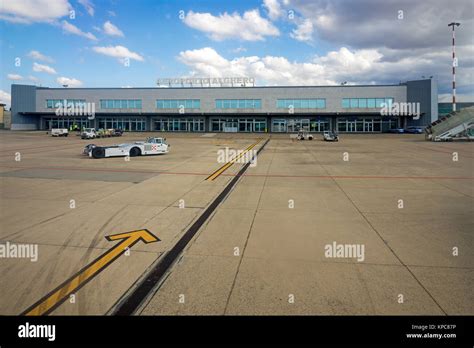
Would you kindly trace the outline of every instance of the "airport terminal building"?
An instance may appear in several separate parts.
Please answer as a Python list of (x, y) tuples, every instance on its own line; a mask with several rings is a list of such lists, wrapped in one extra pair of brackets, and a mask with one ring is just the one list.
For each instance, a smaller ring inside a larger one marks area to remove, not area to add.
[[(435, 79), (425, 79), (405, 82), (395, 85), (288, 86), (262, 87), (200, 87), (112, 88), (52, 88), (13, 84), (11, 92), (12, 104), (11, 130), (45, 130), (53, 128), (67, 128), (75, 124), (80, 127), (107, 128), (118, 128), (127, 131), (208, 132), (254, 132), (291, 133), (303, 129), (313, 132), (332, 130), (341, 133), (381, 133), (393, 128), (412, 126), (425, 126), (438, 119), (437, 87)], [(392, 105), (401, 103), (417, 103), (419, 108), (419, 119), (407, 116), (381, 114), (384, 104)], [(94, 109), (94, 115), (77, 112), (78, 108), (58, 114), (57, 108), (64, 104), (78, 106), (89, 105), (81, 111)]]

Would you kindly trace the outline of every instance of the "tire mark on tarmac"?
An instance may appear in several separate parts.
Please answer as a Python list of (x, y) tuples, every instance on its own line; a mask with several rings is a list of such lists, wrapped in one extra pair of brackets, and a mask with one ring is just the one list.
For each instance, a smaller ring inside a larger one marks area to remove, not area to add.
[[(244, 245), (242, 254), (240, 258), (234, 278), (227, 298), (223, 314), (225, 315), (227, 312), (231, 296), (234, 290), (237, 278), (239, 274), (241, 266), (245, 253), (251, 233), (259, 207), (261, 202), (261, 198), (267, 182), (268, 176), (265, 176), (263, 185), (259, 195), (258, 201), (247, 236)], [(267, 174), (269, 173), (275, 156), (276, 145), (275, 145), (270, 162), (267, 169)]]
[[(404, 180), (408, 179), (427, 180), (437, 179), (442, 180), (474, 180), (474, 176), (399, 176), (377, 175), (299, 175), (277, 174), (244, 174), (241, 176), (256, 177), (264, 177), (287, 178), (316, 179), (385, 179)], [(71, 167), (34, 167), (4, 166), (0, 165), (0, 167), (9, 168), (54, 170), (65, 170), (91, 172), (115, 172), (164, 175), (179, 175), (202, 176), (209, 176), (209, 173), (199, 172), (176, 172), (164, 171), (142, 170), (130, 170), (120, 169)], [(229, 174), (223, 173), (221, 176), (233, 177), (238, 174)], [(141, 182), (143, 182), (150, 179), (147, 179)]]
[[(118, 301), (116, 306), (110, 311), (112, 315), (133, 315), (139, 307), (146, 301), (150, 294), (154, 293), (156, 286), (161, 284), (168, 271), (180, 256), (185, 248), (192, 239), (220, 204), (228, 195), (250, 165), (250, 161), (244, 165), (229, 183), (225, 187), (221, 193), (212, 201), (206, 209), (181, 237), (173, 247), (160, 257), (155, 265), (151, 269), (146, 276), (129, 295)], [(268, 138), (264, 144), (260, 148), (257, 152), (257, 156), (262, 151), (270, 139)]]
[[(411, 275), (420, 286), (428, 295), (437, 306), (444, 315), (448, 315), (446, 311), (445, 311), (434, 297), (428, 290), (421, 282), (411, 270), (396, 253), (395, 251), (389, 244), (381, 235), (379, 232), (373, 225), (365, 215), (358, 207), (355, 203), (342, 187), (338, 183), (334, 178), (334, 182), (337, 186), (363, 218), (380, 239), (401, 264)], [(321, 164), (319, 160), (311, 150), (310, 152), (317, 163), (329, 174), (328, 170)]]

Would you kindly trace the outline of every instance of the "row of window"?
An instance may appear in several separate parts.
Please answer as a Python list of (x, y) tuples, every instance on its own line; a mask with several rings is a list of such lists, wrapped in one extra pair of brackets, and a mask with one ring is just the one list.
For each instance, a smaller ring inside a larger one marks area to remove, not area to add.
[(215, 104), (216, 109), (261, 109), (261, 100), (259, 99), (216, 99)]
[(66, 106), (72, 103), (75, 106), (82, 104), (83, 104), (87, 101), (83, 99), (47, 99), (46, 102), (46, 108), (56, 108), (64, 104), (62, 103), (66, 102)]
[(167, 99), (158, 99), (160, 100), (156, 100), (156, 108), (159, 109), (170, 109), (185, 108), (189, 109), (192, 108), (196, 109), (200, 109), (200, 99), (187, 99), (183, 100)]
[(342, 100), (342, 107), (345, 108), (381, 108), (385, 105), (391, 105), (395, 99), (391, 98), (345, 98), (343, 99)]
[[(385, 105), (391, 105), (395, 99), (391, 98), (344, 98), (342, 101), (342, 108), (381, 108)], [(321, 98), (315, 99), (277, 99), (277, 108), (314, 109), (322, 109), (326, 108), (326, 100)], [(261, 109), (262, 104), (260, 99), (215, 99), (215, 105), (216, 109)], [(200, 99), (185, 99), (181, 100), (175, 99), (160, 99), (156, 101), (156, 109), (177, 109), (181, 107), (189, 109), (200, 109), (201, 106)], [(142, 109), (142, 100), (138, 99), (130, 99), (126, 100), (114, 99), (100, 99), (100, 109)], [(73, 103), (75, 105), (81, 104), (87, 101), (83, 99), (46, 99), (46, 108), (55, 108), (66, 101), (67, 104)]]
[(119, 117), (117, 118), (98, 118), (97, 124), (98, 128), (110, 129), (111, 128), (117, 129), (121, 129), (125, 131), (146, 131), (146, 122), (147, 122), (146, 118), (140, 117), (142, 118), (132, 117)]
[(290, 107), (297, 109), (306, 109), (325, 108), (326, 106), (326, 100), (324, 99), (278, 99), (277, 102), (277, 108), (292, 108)]
[(211, 118), (210, 123), (210, 131), (215, 132), (265, 132), (267, 131), (265, 119), (251, 119), (241, 118), (237, 119), (221, 118)]
[(195, 132), (203, 132), (205, 129), (204, 122), (205, 122), (204, 118), (191, 118), (185, 119), (187, 118), (160, 118), (154, 120), (154, 130), (159, 131), (172, 131)]
[(119, 99), (101, 99), (100, 102), (100, 108), (103, 109), (141, 109), (142, 107), (142, 100), (138, 99), (121, 100)]

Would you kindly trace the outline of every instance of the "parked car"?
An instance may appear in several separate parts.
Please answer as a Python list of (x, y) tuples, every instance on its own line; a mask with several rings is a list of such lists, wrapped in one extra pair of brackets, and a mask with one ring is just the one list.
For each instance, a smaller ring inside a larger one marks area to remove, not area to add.
[(122, 136), (123, 134), (123, 130), (119, 129), (113, 129), (112, 136)]
[(339, 139), (338, 134), (334, 132), (329, 131), (325, 131), (323, 134), (323, 137), (325, 141), (336, 141), (336, 143)]
[(422, 127), (414, 126), (410, 126), (405, 129), (405, 133), (417, 134), (421, 134), (423, 133), (423, 129)]
[(394, 129), (389, 129), (388, 132), (391, 133), (399, 133), (397, 134), (403, 133), (405, 132), (403, 128), (392, 128)]

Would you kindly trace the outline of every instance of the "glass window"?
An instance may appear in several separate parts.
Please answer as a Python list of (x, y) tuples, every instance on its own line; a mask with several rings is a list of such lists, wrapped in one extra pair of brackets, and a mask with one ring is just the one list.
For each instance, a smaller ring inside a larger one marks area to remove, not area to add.
[(128, 107), (131, 109), (135, 109), (136, 107), (136, 105), (135, 100), (129, 100), (128, 103)]
[(307, 109), (309, 107), (309, 103), (308, 99), (305, 99), (301, 100), (301, 108), (303, 108)]
[(127, 109), (129, 108), (128, 100), (122, 100), (121, 103), (121, 107)]
[(113, 100), (106, 100), (106, 103), (107, 109), (112, 109), (114, 106)]
[(194, 101), (193, 99), (193, 108), (200, 109), (200, 101), (199, 99), (195, 99)]
[(345, 119), (344, 121), (338, 121), (338, 131), (341, 132), (346, 132), (347, 128)]
[(137, 109), (141, 109), (142, 107), (142, 100), (135, 100), (135, 105)]
[(377, 108), (382, 107), (384, 106), (382, 105), (385, 101), (385, 99), (383, 98), (376, 98), (376, 106)]
[(295, 101), (294, 99), (294, 104), (293, 104), (295, 109), (297, 108), (301, 108), (301, 101), (300, 99), (296, 99)]
[(351, 100), (350, 98), (350, 107), (353, 108), (358, 108), (358, 99), (356, 99), (352, 98)]
[(158, 100), (156, 101), (157, 105), (156, 107), (159, 109), (163, 109), (164, 108), (164, 104), (163, 100)]
[(285, 100), (281, 99), (278, 99), (277, 102), (277, 108), (283, 108), (287, 107), (285, 105)]
[(223, 100), (223, 108), (226, 109), (230, 108), (231, 102), (230, 104), (230, 100)]
[(243, 108), (241, 109), (245, 108), (246, 103), (244, 99), (243, 101), (242, 99), (238, 101), (238, 108)]
[(105, 100), (100, 100), (100, 107), (101, 109), (105, 109), (106, 108), (106, 104)]
[(247, 108), (248, 109), (253, 107), (253, 101), (251, 100), (246, 100), (248, 99), (244, 100), (245, 102), (245, 108)]
[(317, 102), (317, 108), (322, 108), (322, 109), (326, 108), (326, 100), (324, 99), (318, 99)]
[(119, 100), (113, 100), (113, 108), (117, 109), (121, 107), (121, 101)]
[(359, 108), (367, 108), (367, 99), (363, 98), (361, 99), (359, 99)]
[(317, 108), (318, 106), (317, 104), (318, 100), (314, 99), (310, 99), (308, 102), (308, 107), (311, 108)]
[(261, 109), (261, 100), (257, 99), (259, 100), (255, 100), (254, 103), (254, 105), (256, 109)]
[(346, 98), (342, 99), (342, 107), (345, 108), (349, 108), (350, 106), (350, 99)]
[(222, 109), (223, 107), (223, 103), (221, 99), (217, 99), (215, 102), (217, 110), (218, 109)]
[(375, 99), (373, 98), (369, 98), (367, 101), (367, 107), (370, 108), (375, 108)]
[(233, 108), (233, 109), (238, 107), (238, 101), (236, 100), (231, 100), (230, 105), (231, 103), (230, 107)]
[(176, 100), (170, 100), (170, 108), (172, 109), (176, 109), (178, 106), (178, 101)]
[(193, 108), (193, 100), (190, 99), (188, 100), (183, 101), (185, 102), (184, 104), (185, 108)]
[(46, 107), (49, 108), (53, 108), (53, 101), (51, 100), (47, 100)]

